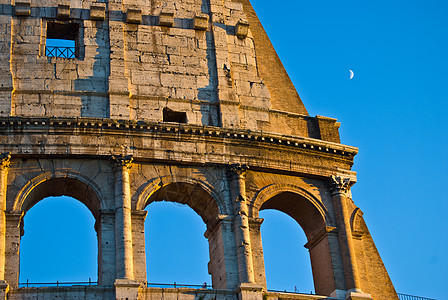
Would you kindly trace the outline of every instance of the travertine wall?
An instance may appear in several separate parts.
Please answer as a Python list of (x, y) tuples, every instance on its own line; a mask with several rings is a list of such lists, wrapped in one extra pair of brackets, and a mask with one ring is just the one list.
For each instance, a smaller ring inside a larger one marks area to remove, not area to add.
[[(144, 208), (153, 201), (171, 201), (186, 204), (196, 211), (207, 226), (210, 254), (209, 270), (214, 288), (238, 291), (245, 297), (252, 293), (260, 293), (266, 286), (260, 228), (262, 220), (257, 217), (261, 209), (277, 209), (297, 220), (307, 236), (317, 294), (338, 296), (347, 294), (354, 300), (353, 293), (371, 293), (375, 299), (390, 299), (395, 293), (378, 255), (369, 253), (373, 244), (362, 220), (362, 215), (350, 198), (348, 178), (354, 179), (355, 175), (350, 169), (356, 148), (305, 138), (288, 138), (284, 136), (260, 134), (247, 135), (244, 131), (226, 130), (213, 127), (151, 123), (112, 122), (104, 120), (80, 119), (72, 124), (69, 119), (28, 118), (1, 119), (4, 133), (0, 139), (3, 150), (12, 152), (14, 156), (3, 155), (3, 177), (6, 226), (5, 247), (6, 260), (4, 278), (12, 290), (16, 290), (18, 282), (21, 219), (34, 204), (48, 196), (68, 195), (84, 203), (95, 217), (99, 248), (98, 277), (101, 286), (115, 286), (117, 293), (138, 293), (139, 284), (147, 280), (144, 238)], [(120, 153), (125, 148), (129, 155), (110, 155), (110, 153)], [(342, 177), (329, 180), (334, 173)], [(364, 257), (375, 258), (367, 264)]]
[[(0, 110), (1, 116), (33, 116), (88, 117), (156, 121), (163, 121), (163, 108), (185, 113), (188, 124), (218, 126), (292, 134), (339, 142), (338, 124), (333, 120), (324, 124), (316, 119), (308, 117), (303, 105), (248, 2), (244, 4), (238, 2), (213, 0), (177, 1), (111, 1), (103, 5), (105, 11), (102, 19), (98, 18), (96, 10), (99, 4), (91, 1), (58, 1), (18, 0), (17, 6), (1, 0), (1, 36), (2, 80), (0, 88), (2, 99)], [(47, 26), (53, 22), (64, 24), (76, 24), (80, 27), (76, 38), (78, 58), (46, 57)], [(69, 14), (60, 17), (62, 4), (70, 7)], [(23, 3), (28, 5), (24, 12)]]

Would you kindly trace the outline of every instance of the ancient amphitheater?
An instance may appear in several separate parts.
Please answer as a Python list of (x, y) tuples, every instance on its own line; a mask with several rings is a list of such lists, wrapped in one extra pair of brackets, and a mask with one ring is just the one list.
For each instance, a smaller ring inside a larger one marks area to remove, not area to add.
[[(114, 0), (108, 1), (0, 0), (0, 163), (0, 294), (2, 299), (230, 299), (234, 300), (357, 299), (398, 299), (396, 293), (363, 219), (363, 214), (351, 197), (350, 188), (356, 181), (356, 174), (351, 169), (357, 148), (341, 144), (337, 120), (321, 116), (309, 116), (248, 0)], [(38, 202), (47, 196), (69, 195), (83, 203), (93, 214), (98, 238), (98, 285), (36, 288), (19, 287), (20, 245), (24, 215)], [(210, 258), (208, 268), (214, 289), (163, 288), (147, 287), (144, 236), (145, 207), (152, 202), (163, 200), (183, 203), (192, 208), (206, 224)], [(259, 210), (276, 208), (294, 218), (306, 234), (317, 296), (267, 292), (260, 229)], [(51, 46), (50, 41), (67, 39), (73, 45), (66, 47)]]

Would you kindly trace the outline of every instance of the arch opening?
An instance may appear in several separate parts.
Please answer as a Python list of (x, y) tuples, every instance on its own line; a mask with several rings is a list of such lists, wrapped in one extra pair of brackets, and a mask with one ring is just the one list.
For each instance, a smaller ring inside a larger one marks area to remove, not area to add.
[[(268, 210), (277, 210), (291, 217), (295, 222), (299, 224), (307, 239), (296, 238), (300, 235), (300, 229), (296, 228), (296, 231), (294, 240), (303, 244), (293, 247), (299, 252), (300, 262), (306, 266), (301, 265), (301, 278), (304, 278), (304, 282), (298, 282), (292, 286), (293, 281), (287, 286), (281, 289), (290, 288), (293, 292), (296, 288), (308, 294), (311, 290), (310, 278), (312, 274), (315, 293), (322, 295), (330, 295), (335, 289), (335, 282), (333, 268), (332, 255), (330, 249), (330, 243), (334, 243), (326, 233), (327, 225), (326, 214), (320, 209), (316, 203), (316, 199), (309, 199), (305, 196), (291, 191), (285, 191), (276, 194), (265, 201), (261, 204), (259, 211)], [(304, 254), (306, 250), (299, 250), (304, 245), (309, 251), (309, 255)], [(284, 274), (286, 283), (289, 280), (288, 275)], [(263, 258), (270, 260), (269, 254)], [(309, 260), (311, 263), (311, 269), (309, 266)], [(284, 226), (295, 226), (290, 224)], [(273, 262), (265, 264), (268, 266)], [(285, 255), (281, 255), (286, 258)], [(298, 260), (293, 261), (298, 262)]]
[[(202, 285), (204, 282), (210, 285), (210, 276), (208, 275), (204, 278), (207, 273), (211, 275), (213, 288), (219, 288), (226, 287), (225, 273), (225, 267), (217, 268), (209, 266), (213, 265), (224, 264), (224, 253), (222, 240), (218, 239), (215, 235), (207, 235), (208, 245), (208, 250), (204, 237), (206, 230), (212, 227), (216, 230), (216, 225), (219, 215), (219, 208), (217, 202), (212, 195), (198, 184), (183, 182), (172, 182), (162, 186), (151, 194), (145, 203), (145, 207), (149, 212), (144, 227), (151, 226), (152, 221), (152, 206), (157, 210), (166, 208), (170, 211), (162, 213), (162, 222), (170, 222), (165, 227), (175, 226), (180, 232), (170, 231), (166, 232), (167, 235), (176, 236), (172, 249), (167, 249), (167, 255), (172, 250), (176, 250), (176, 254), (170, 254), (167, 260), (173, 259), (183, 251), (181, 243), (186, 244), (184, 236), (190, 236), (191, 244), (195, 244), (193, 249), (200, 249), (191, 251), (198, 251), (201, 253), (200, 257), (194, 259), (198, 265), (195, 267), (191, 266), (187, 267), (190, 273), (194, 273), (196, 269), (206, 270), (197, 273), (198, 277), (194, 278), (191, 274), (184, 278), (188, 281), (196, 281), (192, 283)], [(151, 251), (155, 242), (150, 242), (152, 229), (149, 227), (144, 230), (147, 232), (145, 239), (149, 245), (145, 247), (147, 253), (147, 277), (149, 282), (153, 280), (153, 273), (157, 268), (151, 266), (151, 261), (156, 260), (152, 256)], [(172, 281), (177, 279), (170, 277), (163, 277), (165, 280)], [(184, 230), (183, 236), (178, 236)], [(167, 247), (163, 246), (158, 249), (164, 249)], [(199, 216), (202, 220), (198, 224)], [(162, 201), (166, 203), (153, 203)], [(173, 217), (173, 214), (178, 215), (178, 217)], [(188, 229), (195, 228), (192, 232)], [(176, 241), (181, 244), (176, 244)]]
[(154, 192), (145, 203), (145, 207), (151, 203), (157, 201), (162, 201), (173, 202), (187, 205), (197, 213), (207, 225), (216, 220), (219, 214), (219, 208), (215, 199), (210, 194), (197, 184), (194, 184), (182, 182), (172, 182), (161, 187)]
[(314, 286), (310, 258), (308, 250), (303, 246), (307, 243), (307, 239), (302, 229), (297, 226), (297, 221), (286, 214), (280, 211), (272, 209), (266, 209), (260, 212), (260, 217), (264, 219), (261, 229), (265, 266), (265, 270), (267, 286), (271, 290), (287, 291), (305, 293), (314, 293)]
[(21, 211), (26, 212), (39, 202), (45, 198), (50, 197), (67, 196), (76, 199), (85, 205), (93, 215), (97, 221), (101, 207), (101, 203), (97, 195), (91, 186), (80, 180), (68, 177), (61, 177), (63, 178), (56, 177), (44, 181), (38, 184), (31, 189), (24, 199), (19, 199), (18, 208)]
[(321, 232), (325, 228), (326, 224), (324, 217), (314, 204), (307, 199), (293, 192), (283, 192), (274, 196), (263, 203), (260, 208), (260, 211), (267, 209), (273, 209), (281, 211), (294, 219), (302, 228), (308, 240), (310, 240)]
[[(30, 274), (28, 270), (27, 256), (30, 249), (46, 249), (44, 253), (52, 253), (52, 247), (44, 248), (52, 245), (58, 249), (58, 255), (53, 254), (48, 262), (49, 266), (55, 261), (59, 254), (68, 254), (80, 244), (90, 245), (86, 255), (75, 266), (77, 268), (63, 274), (53, 270), (53, 276), (38, 276), (38, 281), (45, 281), (49, 283), (64, 280), (71, 282), (88, 282), (90, 277), (91, 282), (97, 281), (101, 284), (102, 264), (101, 260), (102, 246), (100, 213), (101, 203), (98, 193), (98, 189), (86, 179), (79, 175), (73, 174), (65, 174), (65, 176), (48, 178), (33, 178), (16, 199), (12, 208), (11, 214), (7, 219), (7, 225), (13, 234), (7, 238), (7, 242), (17, 247), (16, 251), (13, 246), (7, 254), (7, 261), (5, 267), (6, 276), (12, 286), (19, 286), (19, 279), (23, 281), (34, 278), (34, 274)], [(87, 263), (86, 270), (97, 269), (93, 274), (89, 271), (82, 275), (75, 275), (84, 263)], [(32, 242), (34, 238), (29, 235), (38, 235), (47, 242)], [(50, 226), (43, 233), (39, 224), (49, 222)], [(71, 217), (78, 210), (78, 217), (84, 221), (80, 222)], [(70, 244), (77, 235), (81, 242)], [(34, 255), (30, 251), (31, 259), (41, 259)], [(75, 259), (67, 255), (64, 259), (71, 261)], [(62, 267), (64, 262), (58, 261), (58, 267)], [(98, 245), (92, 248), (92, 239)], [(84, 239), (79, 234), (82, 227)], [(59, 229), (60, 233), (51, 234)], [(30, 222), (36, 225), (26, 225)], [(42, 211), (41, 207), (48, 207)], [(37, 223), (32, 219), (38, 219)]]
[(208, 273), (207, 266), (209, 258), (207, 240), (204, 236), (206, 227), (199, 215), (186, 205), (173, 202), (154, 202), (145, 208), (148, 212), (145, 224), (145, 244), (147, 267), (147, 279), (148, 283), (188, 284), (199, 285), (206, 283), (209, 287), (211, 284), (211, 279)]
[(89, 210), (79, 201), (71, 197), (62, 196), (58, 197), (47, 197), (32, 206), (24, 217), (24, 233), (20, 242), (20, 283), (26, 283), (29, 279), (29, 283), (49, 283), (64, 282), (71, 283), (97, 281), (97, 240), (94, 228), (95, 220)]

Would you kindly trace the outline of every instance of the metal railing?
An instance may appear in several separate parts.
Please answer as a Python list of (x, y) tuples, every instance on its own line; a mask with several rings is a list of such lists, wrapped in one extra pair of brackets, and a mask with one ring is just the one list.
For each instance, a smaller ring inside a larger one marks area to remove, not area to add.
[(314, 291), (310, 291), (310, 293), (303, 292), (299, 291), (296, 287), (295, 291), (279, 290), (272, 290), (268, 289), (267, 292), (282, 293), (301, 294), (306, 295), (316, 295), (316, 294), (312, 292)]
[(96, 285), (99, 283), (96, 281), (92, 281), (89, 277), (89, 281), (83, 282), (82, 281), (78, 282), (64, 282), (60, 281), (52, 282), (29, 282), (28, 278), (27, 281), (23, 283), (19, 283), (19, 287), (52, 287), (57, 286), (55, 287), (64, 286), (71, 286), (78, 285), (89, 286)]
[(45, 52), (47, 57), (51, 57), (70, 58), (76, 58), (76, 47), (68, 47), (50, 46), (46, 46), (46, 48)]
[[(96, 285), (99, 283), (96, 281), (92, 281), (90, 277), (88, 281), (82, 281), (64, 282), (60, 281), (52, 282), (30, 282), (27, 278), (27, 281), (19, 283), (19, 287), (52, 287), (81, 285), (88, 286)], [(210, 284), (204, 283), (201, 285), (187, 284), (179, 283), (173, 282), (175, 283), (152, 283), (146, 282), (143, 284), (147, 287), (173, 288), (183, 288), (206, 289), (214, 289)]]
[[(87, 286), (94, 286), (98, 284), (98, 281), (93, 281), (89, 277), (89, 281), (81, 282), (83, 281), (75, 282), (64, 282), (60, 281), (52, 282), (29, 282), (29, 279), (25, 282), (19, 283), (19, 287), (45, 287), (74, 286), (78, 285)], [(145, 282), (144, 285), (146, 287), (171, 288), (182, 288), (205, 289), (212, 290), (213, 287), (205, 282), (201, 285), (187, 284), (172, 282), (174, 283), (157, 283)], [(430, 298), (411, 295), (401, 293), (397, 293), (400, 300), (438, 300), (436, 299)], [(267, 292), (283, 293), (287, 293), (309, 295), (317, 295), (311, 291), (310, 293), (300, 292), (296, 289), (295, 291), (279, 290), (267, 290)]]
[(203, 289), (212, 289), (214, 288), (206, 283), (205, 283), (201, 285), (186, 284), (180, 283), (175, 283), (177, 282), (171, 283), (155, 283), (145, 282), (145, 286), (148, 287), (170, 288), (184, 288)]
[(398, 296), (400, 300), (437, 300), (435, 299), (430, 298), (415, 296), (406, 294), (398, 293)]

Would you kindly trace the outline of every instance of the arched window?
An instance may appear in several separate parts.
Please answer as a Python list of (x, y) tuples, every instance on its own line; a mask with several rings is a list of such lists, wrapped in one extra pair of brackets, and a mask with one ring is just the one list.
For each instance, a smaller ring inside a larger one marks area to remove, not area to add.
[(206, 226), (200, 216), (194, 211), (186, 205), (170, 202), (153, 202), (145, 208), (148, 212), (145, 223), (145, 241), (147, 268), (147, 279), (149, 283), (175, 283), (201, 285), (205, 282), (207, 285), (211, 285), (211, 279), (207, 269), (209, 258), (208, 242), (204, 235), (206, 230)]
[(98, 258), (97, 239), (94, 227), (95, 219), (90, 211), (84, 204), (73, 198), (65, 196), (58, 197), (47, 197), (37, 203), (26, 212), (24, 219), (24, 234), (21, 239), (20, 252), (20, 283), (32, 282), (41, 283), (72, 282), (88, 282), (90, 278), (93, 282), (97, 281)]
[(267, 286), (269, 290), (287, 291), (305, 293), (314, 293), (314, 286), (309, 251), (303, 246), (307, 243), (307, 239), (302, 229), (296, 221), (285, 213), (271, 209), (260, 211), (260, 217), (264, 219), (261, 230)]

